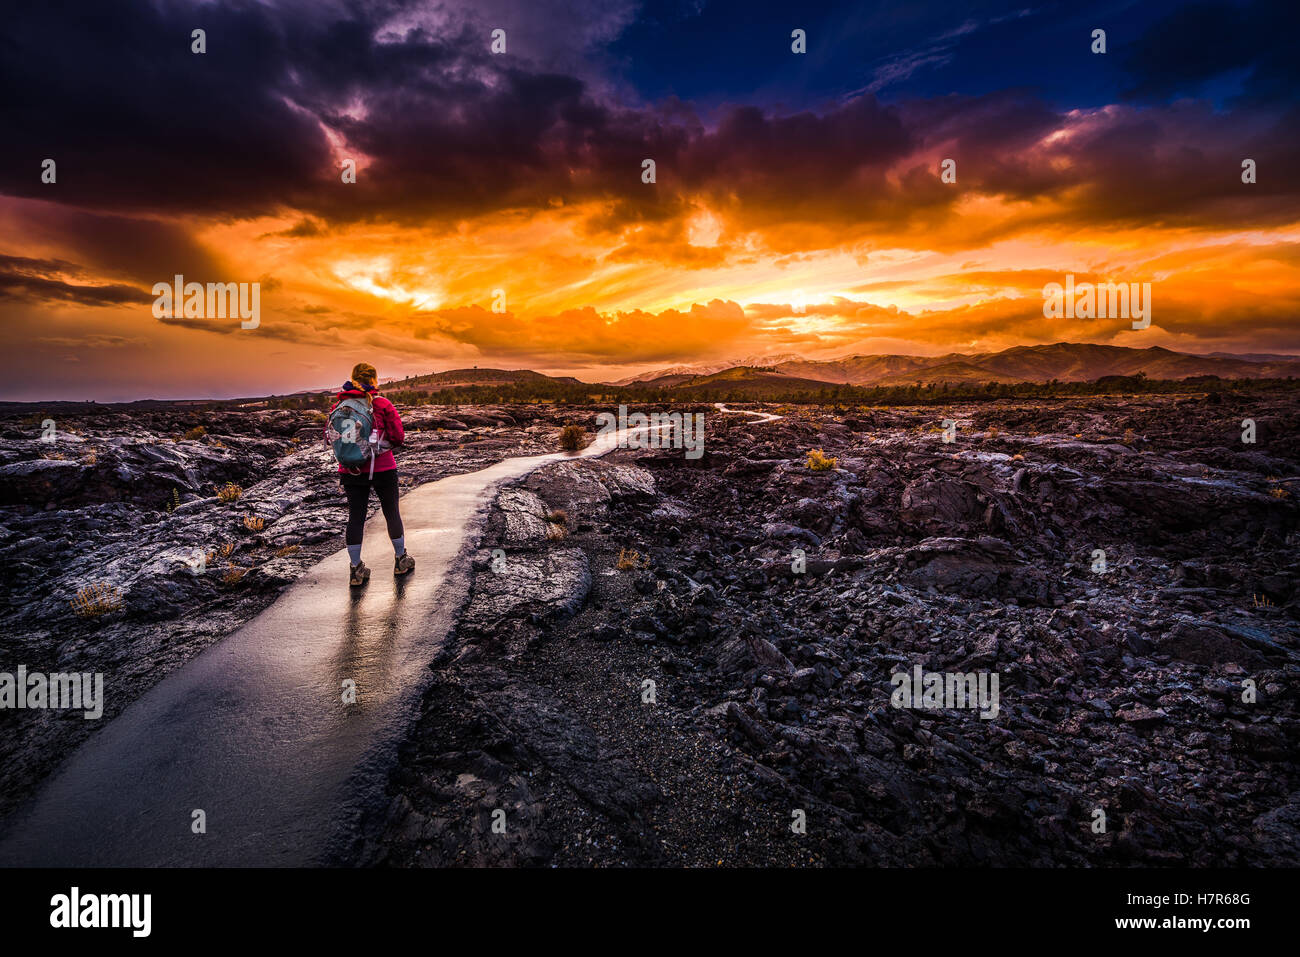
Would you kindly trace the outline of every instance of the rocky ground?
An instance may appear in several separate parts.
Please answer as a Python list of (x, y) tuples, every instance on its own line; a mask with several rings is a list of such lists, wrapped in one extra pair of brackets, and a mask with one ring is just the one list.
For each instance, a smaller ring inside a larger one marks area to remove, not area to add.
[[(45, 412), (0, 418), (0, 597), (7, 611), (0, 639), (0, 670), (103, 672), (105, 676), (105, 713), (100, 721), (86, 721), (80, 712), (6, 711), (0, 742), (0, 816), (13, 809), (73, 748), (157, 681), (261, 611), (308, 567), (343, 546), (342, 526), (347, 514), (322, 437), (321, 413), (251, 409), (196, 410), (179, 407), (152, 411), (109, 407), (56, 420), (53, 443), (40, 442)], [(404, 409), (410, 440), (401, 457), (402, 483), (408, 487), (486, 466), (505, 457), (554, 450), (564, 417), (547, 408), (457, 409)], [(108, 598), (81, 616), (72, 605), (80, 591), (99, 587)], [(223, 503), (216, 493), (229, 482), (241, 488), (238, 499)]]
[[(478, 553), (471, 602), (431, 670), (429, 690), (359, 862), (392, 866), (467, 864), (599, 865), (1300, 864), (1300, 795), (1296, 782), (1298, 426), (1293, 392), (1268, 399), (1164, 397), (975, 404), (950, 408), (782, 408), (772, 424), (708, 411), (706, 455), (694, 461), (675, 450), (633, 450), (547, 466), (500, 494)], [(342, 502), (312, 412), (180, 408), (84, 413), (58, 422), (55, 443), (40, 443), (42, 413), (0, 418), (0, 588), (7, 610), (0, 669), (104, 671), (108, 720), (147, 688), (265, 607), (308, 566), (341, 546)], [(403, 409), (412, 436), (400, 463), (409, 486), (555, 447), (561, 424), (594, 420), (599, 408)], [(11, 810), (100, 723), (64, 712), (6, 712), (0, 743), (0, 816)], [(1000, 714), (892, 708), (890, 674), (919, 665), (934, 672), (997, 672)], [(78, 616), (72, 600), (99, 584), (118, 607)], [(810, 449), (837, 460), (833, 469), (808, 469)], [(1241, 419), (1255, 419), (1258, 442), (1241, 442)], [(242, 487), (233, 502), (216, 496), (226, 482)], [(943, 443), (943, 419), (956, 421), (955, 442)], [(799, 810), (807, 833), (790, 831)]]
[[(547, 467), (501, 495), (480, 550), (471, 603), (439, 659), (366, 862), (400, 866), (479, 865), (1300, 865), (1296, 695), (1300, 645), (1295, 555), (1300, 479), (1296, 395), (1264, 399), (1161, 397), (1079, 399), (1044, 405), (1011, 401), (941, 409), (790, 409), (774, 424), (709, 413), (706, 455), (694, 462), (673, 451), (630, 451)], [(929, 672), (998, 673), (1001, 711), (990, 721), (970, 711), (891, 708), (891, 674), (919, 665)], [(810, 471), (805, 456), (814, 448), (837, 460), (835, 469)], [(1256, 421), (1257, 443), (1242, 443), (1242, 419)], [(943, 442), (943, 419), (956, 420), (955, 442)], [(791, 831), (800, 810), (807, 833)]]

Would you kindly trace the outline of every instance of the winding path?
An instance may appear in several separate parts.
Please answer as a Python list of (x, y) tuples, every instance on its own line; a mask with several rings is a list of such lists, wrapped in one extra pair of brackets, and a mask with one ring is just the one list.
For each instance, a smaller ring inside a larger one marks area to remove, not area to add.
[(734, 410), (727, 407), (724, 403), (719, 402), (715, 404), (715, 408), (725, 413), (747, 415), (756, 417), (755, 422), (749, 424), (765, 423), (775, 421), (783, 418), (783, 416), (777, 414), (744, 410)]
[[(347, 863), (356, 854), (364, 812), (379, 805), (397, 745), (416, 714), (428, 663), (446, 638), (469, 591), (470, 559), (498, 488), (550, 462), (603, 455), (617, 447), (623, 434), (609, 433), (580, 452), (509, 458), (487, 468), (423, 485), (401, 498), (407, 546), (419, 563), (414, 575), (394, 580), (385, 573), (392, 556), (381, 513), (366, 523), (365, 554), (376, 571), (367, 588), (351, 591), (346, 586), (348, 559), (343, 549), (312, 567), (263, 612), (155, 685), (80, 747), (42, 786), (30, 804), (12, 815), (0, 837), (0, 866), (291, 866)], [(348, 679), (356, 682), (357, 703), (344, 705), (341, 685)], [(207, 833), (192, 833), (194, 810), (204, 811)]]

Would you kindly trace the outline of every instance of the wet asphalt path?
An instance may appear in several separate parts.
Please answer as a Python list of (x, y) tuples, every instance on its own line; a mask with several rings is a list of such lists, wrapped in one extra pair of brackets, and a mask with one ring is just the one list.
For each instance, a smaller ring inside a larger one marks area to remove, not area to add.
[[(356, 846), (364, 812), (382, 804), (383, 790), (399, 742), (415, 715), (429, 663), (448, 634), (468, 592), (471, 552), (477, 545), (490, 504), (500, 486), (555, 460), (602, 455), (616, 446), (616, 436), (606, 434), (580, 453), (520, 457), (422, 486), (401, 497), (407, 549), (417, 560), (416, 572), (399, 580), (391, 576), (392, 553), (381, 513), (367, 523), (363, 558), (373, 571), (365, 589), (347, 589), (348, 554), (342, 549), (308, 571), (262, 613), (158, 683), (85, 743), (45, 782), (30, 804), (13, 814), (0, 837), (0, 866), (293, 866), (347, 863)], [(356, 704), (343, 703), (343, 684), (355, 681)], [(191, 830), (196, 809), (206, 816), (206, 834)]]

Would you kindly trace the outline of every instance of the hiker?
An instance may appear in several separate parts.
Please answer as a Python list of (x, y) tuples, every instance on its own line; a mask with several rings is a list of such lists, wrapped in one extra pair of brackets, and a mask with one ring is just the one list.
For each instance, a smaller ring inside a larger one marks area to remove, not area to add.
[(382, 508), (395, 556), (394, 576), (403, 576), (413, 571), (416, 562), (405, 550), (403, 525), (399, 512), (399, 489), (396, 462), (391, 449), (404, 443), (404, 429), (395, 405), (377, 393), (377, 372), (373, 366), (365, 362), (357, 364), (337, 395), (337, 401), (327, 417), (326, 436), (339, 463), (338, 472), (349, 510), (345, 539), (351, 563), (349, 586), (365, 585), (371, 572), (360, 559), (370, 488), (374, 489)]

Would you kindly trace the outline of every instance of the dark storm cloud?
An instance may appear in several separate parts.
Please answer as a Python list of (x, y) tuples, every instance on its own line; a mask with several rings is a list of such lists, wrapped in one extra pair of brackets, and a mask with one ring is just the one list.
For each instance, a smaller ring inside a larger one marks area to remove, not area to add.
[(822, 115), (803, 113), (787, 117), (768, 116), (759, 107), (738, 107), (726, 112), (715, 131), (696, 138), (683, 159), (684, 174), (688, 181), (702, 188), (735, 191), (739, 196), (757, 201), (772, 200), (793, 205), (816, 193), (855, 187), (863, 170), (874, 170), (877, 175), (908, 152), (914, 140), (895, 111), (884, 109), (869, 95)]
[[(1284, 114), (1223, 113), (1204, 103), (1186, 101), (1162, 108), (1118, 106), (1058, 115), (1027, 95), (1009, 92), (974, 98), (957, 96), (907, 103), (900, 108), (908, 126), (923, 136), (923, 150), (956, 159), (961, 189), (1018, 200), (1052, 199), (1063, 205), (1048, 209), (1048, 215), (1059, 217), (1064, 207), (1072, 224), (1262, 226), (1290, 222), (1300, 213), (1300, 192), (1292, 178), (1281, 173), (1300, 164), (1300, 131)], [(914, 168), (905, 188), (909, 199), (921, 206), (953, 200), (954, 192), (939, 182), (930, 168)], [(1262, 172), (1257, 183), (1246, 187), (1241, 180), (1242, 160), (1253, 158)]]
[[(305, 18), (289, 23), (259, 4), (214, 5), (56, 3), (10, 5), (6, 12), (0, 68), (0, 87), (5, 90), (6, 161), (0, 169), (0, 192), (110, 210), (178, 210), (238, 216), (264, 212), (289, 190), (318, 174), (327, 141), (316, 119), (286, 103), (285, 94), (294, 61), (294, 31), (319, 34), (318, 47), (349, 25), (336, 23), (324, 31)], [(40, 183), (40, 163), (49, 157), (58, 163), (57, 186)], [(207, 54), (190, 53), (192, 29), (207, 29)]]
[(29, 302), (46, 301), (67, 302), (81, 305), (106, 306), (151, 302), (153, 297), (141, 289), (119, 284), (106, 284), (91, 285), (74, 283), (60, 277), (82, 275), (84, 271), (75, 265), (58, 260), (44, 260), (0, 255), (0, 300), (13, 300)]
[(162, 220), (93, 212), (48, 204), (18, 204), (18, 214), (22, 217), (25, 242), (74, 248), (81, 268), (93, 270), (99, 275), (135, 281), (150, 285), (179, 273), (204, 281), (221, 277), (224, 271), (213, 255), (192, 238), (183, 226)]
[[(296, 207), (335, 220), (451, 217), (614, 190), (631, 191), (646, 152), (670, 160), (687, 135), (647, 111), (610, 109), (591, 100), (582, 81), (570, 75), (529, 72), (516, 58), (490, 56), (486, 33), (461, 26), (435, 36), (416, 26), (397, 39), (379, 28), (414, 3), (394, 3), (346, 8), (239, 5), (92, 6), (53, 3), (18, 7), (8, 17), (0, 83), (6, 91), (7, 161), (0, 170), (0, 193), (118, 212), (171, 212), (240, 218)], [(355, 188), (342, 188), (325, 128), (336, 131), (372, 163)], [(57, 185), (40, 183), (41, 162), (50, 157), (58, 163)], [(207, 53), (190, 53), (190, 31), (206, 29)]]
[[(1196, 105), (1151, 106), (1082, 121), (1026, 91), (937, 97), (883, 105), (869, 94), (828, 109), (781, 115), (760, 104), (720, 108), (706, 124), (687, 104), (621, 105), (586, 79), (514, 55), (492, 56), (480, 14), (409, 2), (376, 4), (29, 4), (10, 11), (0, 64), (9, 152), (0, 172), (0, 192), (63, 203), (65, 227), (94, 209), (102, 217), (73, 228), (89, 262), (138, 278), (174, 259), (186, 274), (212, 270), (181, 230), (144, 217), (174, 214), (230, 219), (277, 213), (299, 217), (288, 238), (319, 235), (336, 225), (370, 219), (451, 229), (462, 219), (506, 209), (545, 209), (597, 201), (584, 226), (591, 233), (682, 218), (700, 197), (748, 229), (809, 222), (833, 229), (929, 230), (971, 191), (1012, 199), (1056, 198), (1078, 222), (1268, 223), (1297, 215), (1296, 187), (1277, 174), (1300, 155), (1297, 127), (1278, 112), (1224, 117)], [(1240, 8), (1208, 3), (1174, 13), (1122, 51), (1138, 96), (1156, 100), (1236, 69), (1250, 69), (1243, 88), (1258, 100), (1279, 95), (1296, 69), (1283, 44), (1251, 54), (1261, 23), (1281, 30), (1295, 15), (1260, 2)], [(357, 185), (341, 184), (329, 135), (363, 161)], [(1267, 171), (1248, 196), (1241, 193), (1240, 160), (1250, 155)], [(935, 163), (941, 155), (959, 160), (959, 190), (940, 184)], [(40, 161), (48, 156), (59, 162), (56, 186), (39, 183)], [(649, 157), (658, 163), (657, 189), (641, 184), (641, 162)], [(190, 30), (207, 30), (207, 54), (190, 53)], [(554, 46), (534, 17), (533, 46)], [(1043, 143), (1061, 126), (1078, 126), (1069, 138)], [(998, 228), (1012, 230), (1033, 220), (1028, 215)], [(121, 230), (129, 220), (134, 242), (123, 242)]]

